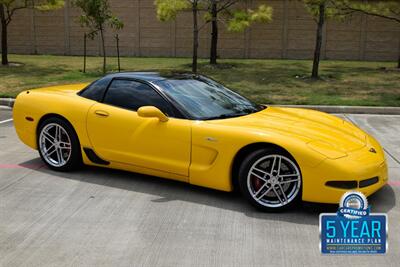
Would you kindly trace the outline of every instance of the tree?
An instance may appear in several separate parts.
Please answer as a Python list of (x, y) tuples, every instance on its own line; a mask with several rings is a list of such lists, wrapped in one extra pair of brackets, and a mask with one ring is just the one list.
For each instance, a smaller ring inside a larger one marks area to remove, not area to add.
[[(355, 1), (343, 0), (335, 3), (335, 8), (346, 14), (360, 13), (389, 20), (400, 24), (400, 1)], [(398, 67), (400, 69), (400, 46), (399, 48)]]
[(323, 28), (325, 23), (326, 17), (325, 13), (326, 9), (326, 1), (305, 1), (305, 3), (309, 11), (313, 16), (317, 24), (316, 42), (314, 51), (313, 62), (312, 73), (311, 77), (315, 79), (319, 77), (319, 67), (321, 52), (322, 43), (323, 35)]
[(184, 11), (191, 11), (193, 20), (193, 34), (192, 68), (192, 72), (196, 73), (197, 71), (198, 48), (199, 44), (199, 30), (202, 28), (198, 26), (198, 14), (200, 10), (201, 6), (207, 0), (156, 0), (155, 3), (157, 11), (157, 18), (161, 21), (168, 21), (175, 20), (178, 13)]
[(206, 21), (211, 23), (211, 34), (210, 57), (210, 64), (217, 64), (218, 38), (218, 22), (223, 22), (227, 27), (229, 31), (236, 32), (240, 32), (247, 28), (254, 22), (270, 22), (272, 19), (272, 7), (264, 5), (260, 5), (257, 10), (247, 9), (233, 9), (234, 5), (240, 2), (245, 2), (240, 0), (208, 0), (209, 4), (208, 8), (208, 12), (206, 15)]
[(319, 65), (320, 61), (322, 44), (323, 36), (323, 28), (326, 22), (326, 20), (330, 18), (343, 19), (349, 14), (337, 8), (337, 4), (343, 0), (303, 0), (304, 3), (308, 11), (312, 16), (317, 24), (316, 39), (313, 61), (312, 73), (311, 77), (315, 79), (319, 78)]
[(83, 13), (80, 17), (80, 22), (83, 27), (88, 27), (91, 31), (87, 36), (92, 39), (100, 33), (101, 42), (102, 44), (103, 66), (103, 73), (107, 72), (106, 71), (106, 59), (105, 38), (104, 33), (106, 26), (113, 28), (118, 30), (123, 28), (124, 24), (121, 20), (112, 14), (108, 1), (109, 0), (75, 0), (74, 4), (81, 9)]
[(11, 22), (16, 11), (27, 8), (34, 8), (38, 10), (46, 11), (60, 8), (64, 6), (64, 0), (4, 0), (0, 0), (0, 13), (1, 29), (2, 33), (1, 37), (2, 55), (2, 65), (8, 65), (9, 61), (8, 60), (8, 26)]
[[(210, 61), (212, 64), (216, 63), (217, 54), (218, 28), (217, 22), (218, 18), (218, 13), (223, 12), (227, 20), (228, 30), (233, 31), (242, 31), (253, 22), (258, 21), (267, 21), (271, 20), (272, 8), (262, 5), (255, 11), (250, 9), (246, 10), (230, 10), (229, 8), (240, 0), (156, 0), (155, 2), (157, 9), (157, 16), (160, 21), (166, 21), (175, 20), (178, 13), (180, 12), (191, 11), (193, 19), (193, 42), (192, 65), (192, 72), (197, 72), (197, 65), (199, 38), (199, 32), (207, 23), (212, 22), (213, 31), (212, 36), (212, 46), (210, 54)], [(198, 19), (200, 11), (205, 11), (205, 23), (199, 27)]]

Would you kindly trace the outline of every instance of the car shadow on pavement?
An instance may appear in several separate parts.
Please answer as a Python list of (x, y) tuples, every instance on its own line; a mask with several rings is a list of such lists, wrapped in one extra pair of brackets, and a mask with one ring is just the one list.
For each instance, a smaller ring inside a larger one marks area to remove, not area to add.
[[(179, 201), (190, 202), (243, 213), (247, 216), (257, 219), (276, 221), (283, 221), (297, 224), (318, 225), (319, 221), (319, 214), (328, 212), (335, 213), (338, 206), (330, 204), (322, 204), (302, 202), (299, 207), (286, 211), (278, 213), (267, 213), (259, 211), (254, 208), (238, 193), (224, 192), (192, 185), (185, 183), (167, 179), (130, 172), (99, 167), (85, 166), (80, 170), (72, 172), (57, 172), (50, 169), (42, 162), (40, 158), (37, 158), (18, 164), (22, 167), (27, 168), (50, 175), (55, 178), (61, 178), (68, 179), (131, 191), (160, 197), (151, 201), (161, 204), (173, 201)], [(372, 208), (372, 212), (380, 212), (387, 213), (394, 207), (396, 202), (394, 189), (391, 186), (387, 185), (370, 197), (369, 202)]]

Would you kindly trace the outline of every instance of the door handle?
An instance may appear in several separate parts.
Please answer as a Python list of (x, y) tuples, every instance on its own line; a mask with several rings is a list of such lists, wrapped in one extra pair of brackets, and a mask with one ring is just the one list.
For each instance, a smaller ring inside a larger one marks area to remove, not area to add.
[(102, 117), (108, 117), (109, 115), (109, 113), (105, 111), (101, 110), (97, 110), (96, 109), (95, 114)]

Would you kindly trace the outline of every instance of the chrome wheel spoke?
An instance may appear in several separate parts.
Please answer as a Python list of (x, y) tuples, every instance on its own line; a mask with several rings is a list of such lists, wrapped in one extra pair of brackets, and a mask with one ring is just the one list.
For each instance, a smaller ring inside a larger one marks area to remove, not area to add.
[(59, 126), (57, 125), (54, 126), (55, 128), (54, 140), (56, 141), (60, 140), (58, 139), (59, 131)]
[(281, 197), (275, 188), (276, 187), (272, 187), (273, 190), (280, 203), (284, 204), (283, 203), (285, 202), (281, 199)]
[(59, 152), (62, 165), (63, 164), (65, 164), (64, 154), (61, 148), (59, 148)]
[(274, 157), (273, 160), (272, 166), (271, 167), (270, 174), (272, 174), (274, 170), (276, 161), (276, 157)]
[(263, 170), (259, 168), (255, 167), (253, 167), (253, 171), (256, 171), (262, 173), (264, 176), (270, 174), (265, 170)]
[(288, 200), (285, 192), (284, 189), (283, 189), (281, 184), (278, 184), (278, 186), (281, 192), (285, 202), (285, 204)]
[(269, 187), (268, 189), (259, 196), (258, 197), (256, 196), (260, 193), (258, 192), (256, 195), (255, 193), (255, 197), (259, 200), (263, 198), (265, 196), (271, 191), (272, 187)]
[(285, 184), (289, 183), (298, 182), (299, 181), (299, 177), (294, 178), (296, 179), (284, 180), (279, 183), (281, 184)]
[(71, 144), (68, 142), (59, 141), (59, 144), (63, 145), (68, 146)]
[(281, 157), (278, 155), (274, 155), (273, 158), (273, 160), (270, 172), (269, 174), (273, 176), (274, 175), (278, 175), (280, 173), (281, 165)]
[(70, 150), (71, 148), (70, 144), (66, 142), (59, 142), (60, 148), (60, 149), (65, 150), (65, 149)]
[(279, 177), (286, 178), (287, 177), (291, 177), (296, 176), (297, 177), (300, 175), (297, 173), (293, 174), (291, 174), (279, 175)]
[(57, 137), (56, 137), (58, 142), (61, 142), (62, 140), (62, 130), (60, 126), (56, 127), (58, 128), (58, 133)]
[(62, 163), (62, 156), (60, 152), (60, 149), (56, 149), (57, 157), (57, 159), (58, 163)]
[(266, 174), (264, 177), (262, 177), (259, 175), (255, 173), (254, 174), (254, 171), (250, 173), (259, 179), (265, 182), (267, 182), (267, 180), (265, 178)]
[(278, 159), (277, 165), (277, 169), (276, 172), (277, 170), (277, 175), (281, 174), (280, 173), (281, 167), (281, 157), (277, 157)]
[(266, 187), (266, 183), (264, 183), (253, 195), (253, 197), (257, 197), (258, 194)]
[(55, 140), (56, 141), (53, 136), (52, 136), (47, 132), (43, 132), (43, 135), (44, 139), (45, 139), (52, 144), (54, 144)]
[[(57, 150), (54, 144), (53, 144), (48, 148), (46, 150), (45, 155), (48, 156), (52, 155)], [(52, 150), (50, 153), (51, 148)]]

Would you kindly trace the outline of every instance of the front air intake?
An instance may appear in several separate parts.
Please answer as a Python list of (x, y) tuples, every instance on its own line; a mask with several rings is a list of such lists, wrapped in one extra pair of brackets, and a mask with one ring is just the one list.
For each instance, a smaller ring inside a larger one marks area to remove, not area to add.
[(327, 186), (336, 188), (341, 189), (353, 189), (357, 188), (357, 181), (329, 181), (325, 183)]
[(379, 181), (379, 177), (377, 176), (375, 177), (363, 180), (359, 182), (359, 187), (361, 188), (365, 187), (370, 186), (377, 183)]

